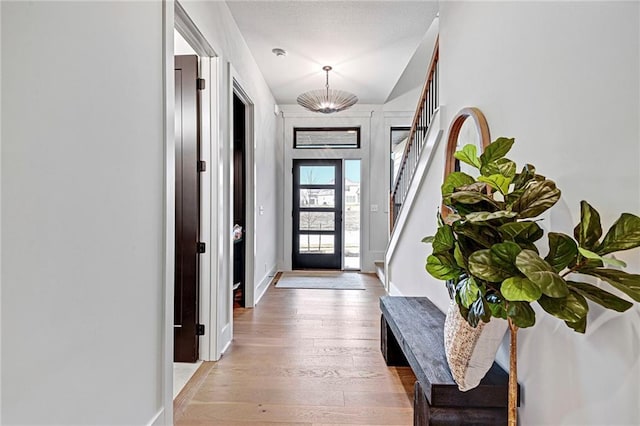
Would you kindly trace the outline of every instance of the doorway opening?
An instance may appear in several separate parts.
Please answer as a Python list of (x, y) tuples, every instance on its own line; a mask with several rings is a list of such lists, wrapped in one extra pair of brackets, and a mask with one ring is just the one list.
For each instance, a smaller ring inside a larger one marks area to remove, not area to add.
[(175, 1), (173, 13), (167, 14), (174, 31), (165, 33), (165, 45), (169, 46), (168, 38), (173, 37), (173, 49), (166, 49), (167, 73), (173, 67), (173, 84), (168, 84), (166, 90), (173, 98), (173, 108), (167, 107), (167, 116), (174, 124), (174, 131), (167, 139), (167, 247), (167, 271), (173, 272), (167, 279), (171, 284), (171, 292), (167, 287), (166, 310), (172, 315), (167, 320), (165, 343), (164, 397), (167, 402), (178, 394), (203, 361), (216, 360), (220, 358), (217, 316), (223, 298), (218, 296), (219, 289), (215, 264), (211, 261), (217, 257), (218, 247), (214, 234), (217, 230), (216, 199), (217, 175), (209, 170), (218, 160), (217, 149), (218, 107), (215, 92), (218, 86), (218, 56), (179, 3)]
[(246, 154), (246, 116), (245, 105), (235, 92), (233, 98), (233, 183), (233, 254), (233, 291), (234, 307), (245, 307), (246, 283), (245, 263), (246, 241), (245, 237), (246, 233)]
[(232, 335), (233, 307), (253, 307), (255, 303), (254, 265), (255, 253), (255, 185), (255, 165), (254, 106), (252, 99), (244, 89), (245, 85), (241, 81), (233, 66), (229, 64), (229, 81), (232, 91), (229, 101), (231, 136), (229, 146), (230, 162), (232, 171), (229, 184), (230, 197), (229, 204), (229, 224), (231, 231), (226, 234), (231, 236), (229, 262), (229, 275), (230, 286), (233, 290), (231, 313), (229, 320)]

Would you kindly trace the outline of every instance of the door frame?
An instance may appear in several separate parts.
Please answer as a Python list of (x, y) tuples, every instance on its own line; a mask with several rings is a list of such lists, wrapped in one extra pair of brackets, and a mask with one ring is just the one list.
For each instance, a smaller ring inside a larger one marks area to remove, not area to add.
[(200, 160), (205, 161), (208, 167), (205, 171), (200, 173), (200, 241), (205, 243), (207, 248), (205, 254), (201, 255), (199, 268), (200, 296), (199, 311), (200, 323), (205, 324), (205, 334), (200, 337), (199, 358), (206, 361), (219, 359), (220, 355), (216, 350), (218, 337), (216, 315), (218, 299), (217, 280), (213, 278), (216, 272), (214, 259), (217, 251), (212, 236), (212, 230), (217, 228), (217, 220), (211, 208), (212, 202), (215, 198), (216, 182), (217, 174), (210, 172), (216, 162), (216, 150), (211, 148), (217, 145), (218, 113), (218, 59), (215, 51), (205, 38), (180, 4), (176, 0), (174, 27), (189, 44), (199, 57), (199, 77), (205, 79), (205, 89), (201, 91), (201, 106), (200, 113), (201, 135)]
[[(361, 160), (361, 185), (360, 234), (361, 272), (373, 272), (373, 262), (376, 258), (384, 256), (384, 252), (375, 252), (370, 249), (370, 214), (369, 209), (370, 200), (370, 184), (369, 180), (371, 159), (370, 152), (371, 135), (379, 134), (377, 128), (372, 129), (371, 122), (374, 111), (360, 110), (356, 109), (343, 112), (336, 116), (327, 117), (310, 112), (301, 112), (297, 106), (290, 109), (283, 107), (281, 114), (281, 124), (282, 138), (284, 142), (283, 152), (284, 162), (281, 185), (284, 189), (280, 201), (283, 213), (280, 224), (281, 228), (281, 249), (279, 270), (284, 271), (292, 271), (292, 210), (293, 172), (292, 174), (293, 159), (328, 159)], [(361, 130), (360, 148), (332, 149), (328, 148), (318, 149), (299, 149), (293, 148), (293, 129), (297, 127), (353, 127), (358, 125)], [(388, 195), (384, 194), (386, 204)]]
[[(256, 199), (256, 169), (255, 156), (255, 107), (251, 96), (246, 89), (247, 85), (243, 81), (231, 63), (229, 63), (229, 97), (228, 101), (229, 109), (229, 158), (229, 183), (227, 187), (230, 195), (233, 194), (233, 142), (234, 138), (233, 129), (233, 95), (235, 94), (245, 106), (245, 150), (244, 154), (245, 180), (245, 266), (244, 292), (245, 307), (250, 308), (255, 307), (255, 241), (256, 217), (255, 213)], [(233, 203), (230, 198), (228, 205), (229, 212), (228, 233), (229, 242), (227, 246), (229, 248), (228, 265), (230, 273), (228, 280), (229, 285), (233, 287), (233, 240), (230, 233), (233, 228)], [(230, 308), (233, 309), (233, 297)]]

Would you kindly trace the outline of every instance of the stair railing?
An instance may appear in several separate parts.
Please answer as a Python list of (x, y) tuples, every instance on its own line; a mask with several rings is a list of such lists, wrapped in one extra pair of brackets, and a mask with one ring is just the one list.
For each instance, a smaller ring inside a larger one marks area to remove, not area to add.
[(408, 139), (394, 184), (391, 189), (390, 198), (390, 230), (393, 231), (398, 215), (407, 195), (410, 184), (419, 160), (422, 149), (426, 141), (427, 132), (439, 103), (438, 90), (438, 71), (439, 43), (437, 38), (428, 71), (427, 76), (412, 124)]

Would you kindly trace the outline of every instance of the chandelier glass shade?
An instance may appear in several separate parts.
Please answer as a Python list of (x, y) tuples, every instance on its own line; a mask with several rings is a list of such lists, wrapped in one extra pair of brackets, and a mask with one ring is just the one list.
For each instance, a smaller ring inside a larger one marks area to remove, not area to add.
[(297, 103), (308, 110), (327, 114), (342, 111), (349, 108), (358, 102), (358, 98), (354, 94), (340, 90), (330, 89), (329, 84), (329, 71), (333, 68), (329, 66), (324, 66), (323, 69), (326, 73), (326, 83), (324, 89), (319, 89), (306, 92), (297, 97)]

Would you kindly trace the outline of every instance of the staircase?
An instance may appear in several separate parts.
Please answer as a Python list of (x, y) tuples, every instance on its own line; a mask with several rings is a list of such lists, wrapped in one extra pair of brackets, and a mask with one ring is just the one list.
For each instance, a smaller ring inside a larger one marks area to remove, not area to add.
[[(408, 139), (395, 182), (392, 186), (390, 194), (390, 238), (385, 257), (384, 268), (376, 267), (376, 271), (383, 281), (390, 295), (401, 295), (394, 288), (393, 282), (395, 277), (405, 287), (408, 280), (418, 281), (418, 277), (413, 269), (417, 264), (424, 274), (423, 246), (420, 241), (423, 236), (427, 235), (419, 223), (430, 221), (435, 223), (435, 215), (440, 202), (439, 197), (428, 196), (426, 200), (422, 188), (428, 170), (440, 168), (440, 161), (433, 162), (440, 141), (444, 132), (440, 120), (440, 110), (438, 88), (438, 74), (439, 44), (436, 38), (435, 46)], [(441, 182), (441, 173), (431, 170), (430, 176), (438, 175), (438, 189)], [(435, 184), (431, 181), (430, 186)]]
[(420, 157), (427, 139), (427, 133), (432, 122), (439, 105), (438, 86), (438, 74), (439, 42), (437, 38), (426, 79), (412, 124), (409, 136), (394, 185), (392, 187), (390, 197), (390, 228), (392, 233), (401, 209), (406, 200)]

